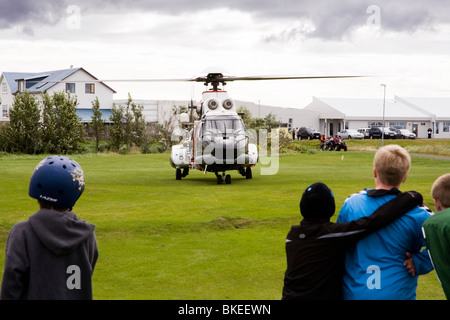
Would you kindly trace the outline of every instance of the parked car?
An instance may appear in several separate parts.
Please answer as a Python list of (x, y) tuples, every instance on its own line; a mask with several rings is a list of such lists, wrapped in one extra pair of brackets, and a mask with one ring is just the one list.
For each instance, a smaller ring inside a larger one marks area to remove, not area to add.
[(370, 139), (375, 139), (373, 138), (380, 139), (382, 135), (382, 133), (381, 128), (377, 127), (372, 127), (371, 129), (370, 127), (368, 134)]
[(409, 129), (400, 129), (401, 135), (402, 133), (402, 138), (405, 139), (415, 139), (416, 137), (416, 135), (408, 130)]
[(348, 130), (339, 131), (337, 135), (342, 139), (363, 139), (364, 137), (364, 135), (356, 130), (352, 129), (348, 129)]
[(396, 135), (395, 132), (391, 131), (389, 128), (385, 127), (384, 130), (384, 138), (387, 139), (396, 139)]
[(369, 132), (370, 128), (359, 128), (357, 131), (361, 133), (362, 134), (363, 134), (364, 139), (370, 138), (369, 137)]
[(352, 129), (348, 129), (349, 139), (363, 139), (364, 137), (364, 135), (356, 130)]
[(299, 130), (299, 135), (301, 140), (305, 139), (307, 140), (316, 139), (320, 139), (320, 132), (319, 132), (314, 128), (300, 127)]
[(399, 129), (393, 128), (389, 128), (393, 133), (394, 131), (395, 137), (395, 139), (402, 139), (403, 137)]
[(337, 133), (338, 138), (339, 136), (342, 139), (349, 139), (349, 134), (347, 130), (343, 130)]

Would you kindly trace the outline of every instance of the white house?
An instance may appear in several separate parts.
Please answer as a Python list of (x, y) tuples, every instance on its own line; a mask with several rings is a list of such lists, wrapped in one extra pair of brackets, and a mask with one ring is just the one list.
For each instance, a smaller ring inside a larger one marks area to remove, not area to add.
[(116, 93), (113, 89), (101, 82), (91, 74), (82, 68), (69, 68), (71, 69), (58, 70), (45, 72), (35, 73), (3, 72), (0, 78), (1, 92), (0, 90), (1, 108), (0, 121), (9, 121), (9, 110), (13, 104), (15, 95), (26, 90), (33, 94), (38, 94), (47, 93), (51, 95), (55, 92), (67, 91), (76, 95), (78, 103), (77, 111), (82, 119), (91, 119), (87, 115), (92, 113), (92, 102), (98, 96), (101, 109), (110, 110), (112, 106), (113, 94)]

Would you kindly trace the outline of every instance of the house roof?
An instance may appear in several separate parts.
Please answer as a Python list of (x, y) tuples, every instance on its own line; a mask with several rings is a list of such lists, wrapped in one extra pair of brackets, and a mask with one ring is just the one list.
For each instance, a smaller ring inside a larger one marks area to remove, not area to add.
[(418, 108), (418, 109), (431, 114), (435, 116), (437, 120), (450, 120), (450, 97), (406, 97), (396, 97), (396, 99), (409, 103)]
[[(377, 120), (383, 118), (383, 106), (384, 102), (383, 99), (356, 99), (334, 98), (316, 98), (319, 100), (345, 115), (345, 118), (351, 120)], [(430, 115), (423, 112), (395, 99), (386, 99), (385, 104), (385, 119), (395, 120), (399, 119), (418, 120), (425, 120), (430, 118)], [(321, 118), (326, 117), (326, 114), (321, 114)]]
[[(99, 80), (82, 68), (71, 68), (69, 69), (57, 70), (38, 73), (29, 73), (7, 72), (3, 72), (3, 76), (4, 76), (10, 88), (12, 93), (16, 93), (18, 90), (18, 80), (26, 80), (26, 88), (29, 92), (34, 93), (39, 93), (44, 92), (73, 74), (80, 70), (84, 71), (96, 80)], [(113, 89), (103, 83), (107, 87), (115, 93), (116, 93)]]

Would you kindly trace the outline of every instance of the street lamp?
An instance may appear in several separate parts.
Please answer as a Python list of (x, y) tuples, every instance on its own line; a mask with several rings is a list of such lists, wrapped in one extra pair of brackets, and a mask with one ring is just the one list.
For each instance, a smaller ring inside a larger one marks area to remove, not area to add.
[(385, 117), (385, 108), (386, 92), (386, 84), (379, 84), (384, 87), (384, 91), (383, 106), (383, 122), (382, 139), (382, 145), (381, 145), (383, 148), (384, 144), (384, 139)]

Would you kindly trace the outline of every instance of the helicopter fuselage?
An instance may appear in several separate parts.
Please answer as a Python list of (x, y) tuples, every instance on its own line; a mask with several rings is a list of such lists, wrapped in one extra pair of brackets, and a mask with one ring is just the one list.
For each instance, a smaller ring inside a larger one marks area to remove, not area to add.
[(236, 170), (248, 179), (252, 178), (251, 168), (255, 166), (258, 160), (258, 154), (256, 145), (249, 142), (249, 138), (244, 124), (241, 118), (237, 113), (234, 103), (229, 97), (226, 91), (221, 91), (208, 91), (204, 92), (202, 101), (197, 107), (197, 111), (201, 116), (199, 120), (195, 122), (192, 129), (186, 134), (181, 143), (172, 147), (171, 162), (172, 166), (177, 169), (176, 176), (178, 180), (187, 175), (190, 169), (196, 169), (205, 172), (215, 172), (219, 184), (222, 178), (227, 184), (231, 182), (229, 175), (225, 175), (225, 171)]

